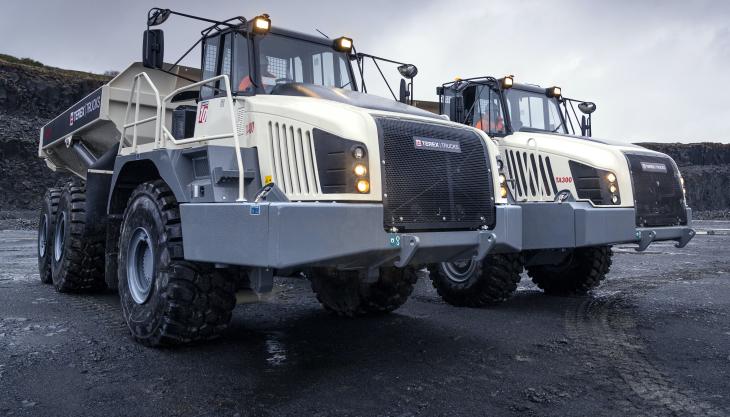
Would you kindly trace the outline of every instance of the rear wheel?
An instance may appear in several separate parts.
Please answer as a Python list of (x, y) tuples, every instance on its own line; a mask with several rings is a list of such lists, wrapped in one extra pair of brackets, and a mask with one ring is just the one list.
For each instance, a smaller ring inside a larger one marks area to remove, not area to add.
[(445, 262), (429, 266), (431, 280), (439, 295), (448, 303), (456, 306), (477, 307), (498, 303), (507, 299), (513, 294), (517, 287), (523, 267), (518, 254), (500, 254), (488, 256), (480, 262), (470, 260), (458, 262)]
[(142, 184), (133, 191), (123, 217), (120, 233), (118, 263), (118, 287), (124, 318), (134, 338), (139, 342), (148, 346), (174, 345), (217, 337), (228, 326), (235, 303), (236, 282), (229, 270), (216, 269), (210, 264), (189, 262), (184, 260), (179, 208), (173, 194), (164, 182), (158, 180)]
[(610, 246), (601, 246), (574, 249), (563, 262), (557, 265), (543, 265), (527, 267), (528, 274), (536, 285), (548, 294), (559, 295), (577, 295), (584, 294), (599, 285), (609, 271), (612, 263), (612, 252)]
[(404, 304), (412, 292), (417, 279), (416, 269), (409, 267), (401, 268), (389, 267), (387, 268), (380, 268), (378, 280), (372, 283), (363, 282), (358, 271), (345, 271), (332, 268), (312, 268), (307, 274), (311, 282), (312, 288), (321, 304), (329, 311), (338, 315), (351, 317), (384, 314), (392, 312)]
[(67, 292), (97, 290), (106, 288), (104, 281), (104, 251), (105, 237), (103, 233), (91, 232), (86, 226), (86, 212), (85, 207), (86, 201), (84, 185), (75, 180), (71, 180), (62, 189), (53, 226), (53, 237), (51, 245), (51, 275), (54, 286), (60, 292)]
[(46, 192), (43, 198), (41, 210), (38, 225), (38, 230), (37, 249), (39, 273), (41, 282), (48, 284), (52, 283), (52, 275), (51, 260), (53, 256), (53, 247), (55, 223), (61, 192), (61, 188), (49, 188)]

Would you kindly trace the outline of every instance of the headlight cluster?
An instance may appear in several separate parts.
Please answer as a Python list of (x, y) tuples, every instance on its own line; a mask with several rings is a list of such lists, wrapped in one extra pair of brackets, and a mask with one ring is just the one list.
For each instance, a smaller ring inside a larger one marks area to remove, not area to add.
[(500, 195), (502, 198), (506, 198), (508, 194), (508, 191), (506, 178), (504, 174), (499, 174)]
[(611, 203), (616, 204), (620, 204), (620, 197), (618, 193), (619, 189), (618, 190), (617, 178), (614, 173), (609, 172), (606, 176), (606, 179), (608, 183), (608, 189), (610, 196)]
[(353, 172), (356, 178), (356, 188), (359, 193), (369, 193), (370, 189), (370, 185), (368, 177), (368, 170), (365, 159), (366, 151), (362, 146), (356, 146), (352, 151), (352, 155), (356, 162), (354, 163)]

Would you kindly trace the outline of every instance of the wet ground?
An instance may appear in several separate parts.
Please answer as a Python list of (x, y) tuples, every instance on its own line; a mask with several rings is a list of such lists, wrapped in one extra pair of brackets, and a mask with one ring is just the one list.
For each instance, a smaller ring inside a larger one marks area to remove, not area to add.
[(352, 320), (333, 318), (320, 308), (304, 280), (278, 280), (276, 296), (271, 302), (237, 307), (230, 329), (216, 342), (175, 349), (148, 349), (133, 343), (121, 318), (116, 294), (64, 296), (38, 281), (34, 231), (0, 231), (0, 415), (33, 416), (246, 416), (342, 415), (363, 416), (512, 415), (559, 416), (632, 416), (637, 415), (730, 416), (730, 222), (702, 222), (699, 227), (718, 230), (712, 234), (699, 234), (685, 250), (658, 243), (640, 255), (628, 247), (614, 248), (614, 268), (603, 286), (590, 296), (569, 298), (544, 296), (525, 277), (514, 299), (491, 309), (457, 309), (442, 303), (426, 280), (421, 280), (412, 299), (396, 313), (383, 318)]

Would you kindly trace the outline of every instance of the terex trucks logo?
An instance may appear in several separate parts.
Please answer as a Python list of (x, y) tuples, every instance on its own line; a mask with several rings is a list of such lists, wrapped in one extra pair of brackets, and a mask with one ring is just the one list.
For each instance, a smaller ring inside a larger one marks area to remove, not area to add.
[(71, 109), (69, 115), (69, 126), (73, 126), (75, 122), (84, 119), (86, 115), (91, 115), (95, 112), (99, 110), (101, 106), (101, 96), (99, 95), (81, 104), (80, 107)]
[(461, 153), (460, 143), (457, 141), (413, 136), (415, 149), (421, 149), (457, 153)]
[(663, 173), (667, 173), (667, 167), (666, 165), (662, 163), (650, 162), (641, 162), (641, 166), (643, 171), (646, 172)]

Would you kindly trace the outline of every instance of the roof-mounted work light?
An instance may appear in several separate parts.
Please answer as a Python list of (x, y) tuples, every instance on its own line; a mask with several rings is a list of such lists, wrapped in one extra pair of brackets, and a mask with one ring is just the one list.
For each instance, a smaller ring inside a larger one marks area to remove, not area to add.
[(502, 77), (499, 81), (502, 89), (507, 89), (512, 88), (514, 84), (513, 75)]
[(350, 53), (353, 48), (353, 39), (343, 36), (342, 37), (336, 38), (333, 42), (333, 48), (340, 52)]
[(557, 98), (561, 97), (562, 94), (561, 89), (560, 87), (554, 86), (556, 87), (551, 87), (546, 90), (548, 97), (552, 97)]
[(268, 14), (263, 14), (255, 17), (251, 22), (251, 31), (256, 34), (261, 35), (265, 34), (269, 32), (271, 28), (271, 21)]

